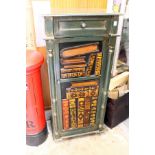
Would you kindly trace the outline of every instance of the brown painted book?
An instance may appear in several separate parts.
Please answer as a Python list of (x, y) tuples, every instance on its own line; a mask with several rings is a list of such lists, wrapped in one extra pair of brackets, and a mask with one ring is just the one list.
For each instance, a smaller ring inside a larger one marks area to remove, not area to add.
[(88, 62), (88, 65), (86, 71), (86, 76), (90, 76), (91, 74), (94, 63), (96, 55), (97, 54), (93, 53), (91, 54), (90, 54)]
[(65, 70), (66, 69), (77, 68), (81, 68), (82, 66), (82, 68), (87, 66), (86, 63), (82, 63), (80, 64), (68, 65), (64, 65)]
[(83, 92), (83, 88), (67, 88), (66, 91), (66, 95), (68, 99), (70, 99), (79, 98), (80, 96), (83, 97), (85, 96), (80, 92)]
[(81, 55), (85, 55), (91, 53), (98, 52), (99, 50), (98, 43), (90, 43), (92, 44), (87, 44), (73, 47), (64, 49), (62, 50), (60, 56), (64, 58), (67, 58)]
[(67, 73), (61, 74), (61, 78), (63, 79), (70, 78), (81, 77), (85, 76), (85, 72), (74, 72), (72, 73)]
[(79, 58), (65, 59), (61, 59), (61, 64), (64, 65), (78, 64), (82, 63), (86, 63), (85, 58), (86, 57), (77, 57)]
[(100, 52), (96, 54), (96, 59), (95, 72), (96, 77), (97, 76), (101, 75), (101, 71), (102, 61), (102, 52)]
[(71, 87), (80, 87), (91, 86), (98, 85), (98, 81), (94, 80), (91, 80), (91, 81), (77, 82), (71, 82)]
[(76, 100), (74, 99), (70, 99), (69, 101), (70, 115), (70, 127), (72, 128), (76, 128), (77, 126), (77, 121), (76, 114), (77, 116), (76, 111)]
[(90, 107), (91, 103), (90, 105), (91, 101), (91, 97), (87, 97), (85, 98), (85, 102), (84, 115), (84, 127), (85, 127), (89, 126), (90, 116)]
[(85, 68), (71, 68), (69, 69), (61, 68), (61, 74), (67, 73), (80, 72), (85, 72)]
[(95, 126), (96, 120), (97, 104), (97, 97), (92, 97), (91, 101), (91, 105), (90, 116), (90, 124), (91, 126)]
[(69, 129), (69, 103), (68, 99), (62, 99), (62, 105), (63, 119), (63, 129), (65, 130)]
[(86, 99), (82, 98), (78, 98), (78, 128), (79, 128), (83, 127), (84, 121), (84, 113), (85, 101), (84, 100)]

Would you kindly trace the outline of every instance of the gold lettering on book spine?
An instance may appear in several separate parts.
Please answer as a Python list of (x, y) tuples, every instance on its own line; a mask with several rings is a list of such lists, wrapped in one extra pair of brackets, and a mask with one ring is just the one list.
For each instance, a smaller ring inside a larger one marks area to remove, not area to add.
[(90, 118), (90, 124), (91, 126), (95, 126), (96, 121), (96, 117), (97, 105), (97, 97), (92, 97), (91, 107)]
[(88, 64), (86, 72), (86, 76), (90, 76), (90, 75), (92, 71), (93, 65), (94, 65), (95, 57), (96, 54), (92, 53), (94, 54), (90, 54), (88, 62)]
[(76, 100), (75, 99), (71, 99), (69, 100), (70, 112), (70, 120), (71, 128), (76, 128), (77, 126), (76, 113)]
[(97, 76), (101, 75), (101, 71), (102, 59), (102, 52), (98, 53), (97, 53), (96, 57), (96, 61), (95, 72), (96, 77)]
[(83, 127), (84, 119), (84, 98), (79, 98), (78, 101), (78, 128), (79, 128)]
[(90, 86), (89, 91), (89, 95), (90, 97), (97, 96), (98, 96), (99, 88), (99, 86)]
[(77, 72), (73, 73), (69, 73), (61, 74), (61, 78), (63, 78), (63, 79), (77, 77), (81, 77), (85, 76), (85, 72)]

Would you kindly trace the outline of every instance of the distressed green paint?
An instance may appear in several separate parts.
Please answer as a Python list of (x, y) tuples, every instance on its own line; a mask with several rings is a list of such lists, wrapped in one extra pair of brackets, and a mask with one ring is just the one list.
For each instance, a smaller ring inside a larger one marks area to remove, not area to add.
[[(56, 139), (61, 139), (61, 138), (77, 136), (77, 135), (97, 132), (101, 132), (103, 130), (105, 110), (106, 109), (107, 95), (109, 84), (110, 75), (112, 63), (114, 47), (115, 45), (116, 36), (112, 37), (108, 34), (117, 32), (117, 26), (114, 26), (114, 22), (118, 21), (118, 15), (108, 15), (104, 16), (62, 16), (64, 17), (58, 16), (48, 16), (44, 17), (45, 20), (46, 44), (48, 60), (48, 66), (50, 85), (51, 96), (53, 103), (51, 104), (52, 112), (52, 120), (53, 138)], [(62, 116), (61, 95), (61, 84), (63, 83), (75, 81), (91, 80), (93, 79), (97, 79), (101, 82), (99, 84), (100, 88), (99, 89), (98, 104), (96, 116), (96, 124), (93, 128), (92, 126), (81, 128), (71, 129), (64, 131), (63, 128)], [(102, 62), (102, 68), (100, 77), (92, 76), (88, 77), (84, 77), (65, 79), (60, 79), (60, 64), (59, 57), (60, 53), (59, 46), (60, 43), (79, 42), (84, 42), (87, 41), (102, 41), (102, 55), (103, 53)], [(83, 22), (87, 24), (86, 28), (82, 28), (80, 24)], [(53, 57), (49, 57), (51, 49), (53, 52)], [(103, 25), (106, 20), (106, 27)]]
[(45, 21), (45, 33), (47, 37), (53, 36), (53, 17), (44, 17)]
[[(103, 36), (103, 35), (108, 33), (110, 28), (109, 25), (110, 21), (108, 17), (102, 17), (102, 16), (100, 17), (65, 17), (56, 17), (54, 20), (54, 36), (55, 34), (56, 38), (63, 37), (67, 37), (84, 36), (93, 36), (91, 35), (99, 36)], [(86, 27), (82, 27), (82, 23), (85, 23)]]
[[(52, 104), (51, 102), (52, 116), (52, 122), (53, 130), (53, 134), (55, 138), (59, 138), (59, 136), (54, 134), (58, 131), (58, 128), (57, 123), (58, 125), (57, 119), (55, 114), (57, 113), (57, 106), (56, 97), (57, 97), (56, 93), (55, 89), (56, 91), (55, 75), (54, 60), (53, 56), (54, 44), (52, 40), (48, 40), (47, 42), (46, 40), (46, 48), (48, 59), (47, 58), (48, 66), (48, 71), (50, 82), (50, 92), (51, 98)], [(52, 54), (51, 56), (52, 56), (51, 58), (49, 55)]]

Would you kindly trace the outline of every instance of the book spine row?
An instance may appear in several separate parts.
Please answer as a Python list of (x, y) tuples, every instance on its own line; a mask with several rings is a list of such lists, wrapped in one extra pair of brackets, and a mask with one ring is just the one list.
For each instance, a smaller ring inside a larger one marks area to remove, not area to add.
[[(66, 130), (70, 128), (74, 129), (75, 128), (80, 128), (90, 126), (88, 125), (95, 126), (96, 121), (97, 103), (97, 97), (85, 97), (87, 98), (69, 99), (71, 100), (64, 99), (62, 100), (63, 120), (63, 129)], [(77, 100), (77, 105), (76, 103)]]
[(66, 91), (66, 98), (69, 99), (81, 98), (85, 97), (83, 98), (87, 97), (98, 96), (99, 88), (99, 86), (91, 86), (89, 87), (72, 88), (67, 88)]

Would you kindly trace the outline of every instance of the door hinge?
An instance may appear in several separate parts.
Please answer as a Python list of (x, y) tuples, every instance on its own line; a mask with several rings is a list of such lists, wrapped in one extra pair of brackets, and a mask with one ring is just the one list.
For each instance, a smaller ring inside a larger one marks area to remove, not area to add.
[(117, 34), (109, 33), (109, 36), (112, 37), (119, 37), (120, 35), (121, 34)]

